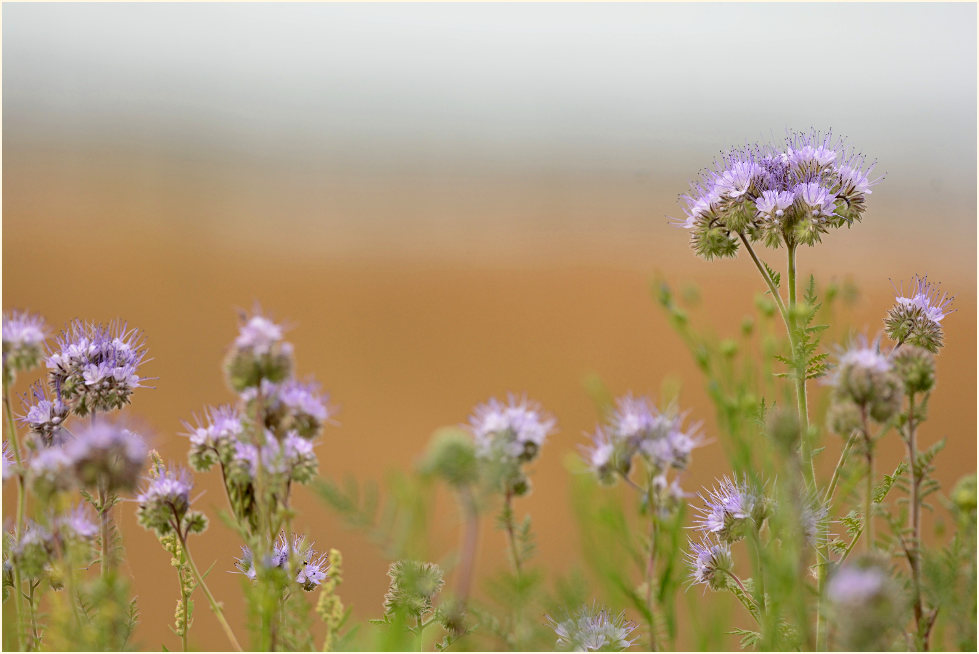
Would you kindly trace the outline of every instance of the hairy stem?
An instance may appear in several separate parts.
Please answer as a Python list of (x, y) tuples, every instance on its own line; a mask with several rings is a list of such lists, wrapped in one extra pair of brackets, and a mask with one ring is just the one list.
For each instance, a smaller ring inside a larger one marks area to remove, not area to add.
[(457, 579), (457, 595), (461, 610), (464, 611), (469, 597), (475, 565), (476, 550), (478, 545), (479, 523), (474, 499), (470, 488), (466, 485), (460, 492), (460, 500), (464, 510), (466, 527), (463, 535), (462, 552), (459, 573)]
[(654, 609), (653, 600), (653, 586), (655, 567), (656, 543), (656, 516), (655, 507), (651, 506), (649, 508), (650, 515), (649, 518), (649, 548), (645, 571), (645, 577), (646, 591), (645, 600), (648, 613), (649, 643), (650, 651), (656, 651), (657, 647), (655, 626), (655, 622), (653, 618)]
[(790, 244), (788, 250), (787, 278), (789, 301), (788, 311), (789, 323), (789, 338), (793, 356), (796, 365), (795, 378), (797, 405), (801, 429), (801, 439), (804, 474), (807, 474), (809, 482), (815, 490), (816, 482), (815, 468), (809, 434), (808, 405), (806, 383), (806, 369), (805, 362), (800, 360), (801, 354), (797, 349), (795, 336), (796, 326), (797, 286), (796, 256), (797, 248), (796, 244)]
[[(20, 450), (18, 436), (14, 421), (10, 395), (10, 390), (5, 373), (3, 385), (3, 399), (8, 435), (8, 441), (12, 447), (17, 470), (16, 480), (17, 484), (17, 498), (15, 532), (15, 539), (19, 542), (23, 531), (26, 496), (26, 492), (23, 469), (23, 462)], [(25, 650), (23, 622), (23, 610), (22, 581), (19, 566), (14, 567), (14, 600), (18, 649), (22, 651)]]
[(861, 406), (861, 414), (863, 434), (866, 449), (865, 453), (867, 470), (866, 477), (864, 504), (864, 522), (865, 526), (864, 531), (866, 533), (865, 548), (868, 552), (872, 550), (874, 539), (874, 535), (872, 513), (872, 502), (874, 471), (874, 455), (873, 450), (874, 444), (869, 431), (866, 408)]
[(199, 571), (186, 544), (185, 536), (178, 528), (177, 535), (188, 562), (200, 587), (204, 593), (212, 609), (222, 628), (235, 650), (239, 651), (243, 651), (230, 626), (225, 617), (220, 603), (216, 600)]
[(909, 559), (912, 575), (913, 601), (913, 610), (921, 648), (926, 651), (929, 649), (928, 636), (923, 627), (924, 614), (920, 583), (920, 508), (921, 500), (919, 492), (921, 480), (917, 473), (916, 457), (915, 392), (910, 392), (909, 397), (909, 405), (907, 427), (907, 442), (911, 480), (910, 487), (910, 513), (909, 518), (912, 537)]
[(508, 489), (505, 494), (504, 503), (504, 523), (508, 538), (511, 556), (513, 561), (516, 573), (519, 577), (522, 574), (520, 557), (518, 551), (514, 529), (514, 525), (512, 505), (512, 492)]
[(109, 495), (105, 488), (104, 483), (100, 481), (98, 491), (100, 538), (100, 573), (103, 578), (108, 574), (112, 566), (111, 541), (111, 534), (112, 528), (109, 501)]

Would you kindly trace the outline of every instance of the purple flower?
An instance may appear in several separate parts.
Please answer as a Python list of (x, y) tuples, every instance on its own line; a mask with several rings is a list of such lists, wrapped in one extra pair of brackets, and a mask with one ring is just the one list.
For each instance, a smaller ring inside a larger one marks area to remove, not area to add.
[(800, 168), (806, 174), (818, 172), (827, 167), (843, 155), (842, 143), (834, 145), (831, 131), (824, 135), (817, 131), (797, 132), (787, 138), (786, 159), (790, 165)]
[(537, 455), (547, 436), (554, 431), (556, 421), (542, 411), (538, 404), (526, 399), (518, 399), (511, 395), (505, 405), (494, 398), (475, 408), (469, 422), (469, 427), (474, 436), (478, 454), (486, 458), (501, 457), (515, 461), (526, 462), (533, 460)]
[(954, 299), (946, 293), (942, 292), (940, 284), (933, 284), (927, 281), (927, 275), (920, 277), (916, 275), (911, 280), (908, 295), (904, 295), (903, 287), (896, 299), (897, 303), (906, 307), (911, 307), (920, 309), (926, 318), (935, 323), (940, 323), (946, 315), (952, 312), (951, 305)]
[(883, 570), (875, 567), (859, 567), (855, 565), (843, 565), (831, 578), (827, 587), (827, 596), (834, 604), (847, 606), (860, 607), (870, 603), (887, 587), (888, 579)]
[(83, 416), (94, 411), (108, 411), (121, 408), (129, 403), (132, 392), (147, 379), (138, 375), (138, 369), (146, 357), (141, 332), (128, 328), (125, 323), (113, 322), (108, 326), (76, 320), (57, 337), (57, 350), (46, 359), (52, 382), (77, 415)]
[(752, 525), (757, 529), (768, 514), (764, 497), (750, 489), (747, 480), (739, 481), (724, 476), (714, 488), (699, 496), (706, 506), (699, 508), (700, 514), (696, 525), (707, 535), (713, 535), (723, 542), (732, 543), (744, 538), (745, 530)]
[(8, 441), (2, 441), (2, 481), (8, 480), (14, 473), (14, 462), (8, 449)]
[(323, 425), (329, 418), (329, 411), (326, 404), (326, 397), (320, 393), (320, 386), (314, 381), (301, 382), (294, 379), (288, 379), (280, 383), (276, 383), (263, 379), (259, 386), (246, 388), (239, 394), (249, 415), (258, 410), (258, 400), (267, 426), (278, 434), (292, 430), (306, 438), (313, 438), (319, 434)]
[(691, 191), (681, 197), (685, 204), (684, 210), (686, 218), (677, 224), (688, 230), (693, 229), (698, 222), (705, 219), (709, 220), (712, 215), (717, 216), (723, 199), (714, 183), (710, 182), (707, 186), (699, 183), (691, 185)]
[(192, 426), (185, 423), (190, 440), (189, 462), (195, 470), (205, 471), (219, 461), (225, 464), (229, 462), (235, 445), (245, 432), (239, 412), (234, 407), (226, 405), (205, 409), (205, 419), (197, 419), (197, 426)]
[(683, 416), (666, 414), (660, 412), (648, 397), (635, 398), (630, 395), (617, 400), (615, 409), (609, 418), (609, 429), (611, 442), (625, 442), (627, 452), (642, 452), (656, 469), (663, 470), (670, 467), (682, 469), (687, 466), (692, 449), (700, 444), (699, 424), (686, 431), (682, 428)]
[(109, 490), (130, 490), (135, 487), (146, 458), (147, 450), (145, 443), (139, 435), (119, 425), (104, 420), (98, 421), (77, 433), (75, 438), (65, 445), (65, 451), (81, 484), (90, 487), (101, 483)]
[[(305, 536), (295, 535), (290, 542), (284, 533), (280, 533), (272, 548), (272, 552), (264, 558), (264, 568), (269, 569), (281, 568), (294, 577), (295, 581), (307, 591), (312, 591), (326, 579), (329, 566), (326, 555), (318, 553), (314, 550), (312, 544), (307, 544)], [(257, 578), (257, 568), (252, 551), (246, 546), (241, 546), (242, 556), (236, 559), (234, 564), (238, 571), (253, 581)], [(290, 556), (294, 560), (292, 572), (290, 570)]]
[(177, 467), (157, 469), (137, 498), (138, 508), (137, 517), (140, 524), (145, 528), (153, 530), (162, 535), (169, 533), (176, 528), (183, 529), (184, 519), (190, 507), (190, 493), (192, 489), (192, 482), (189, 472), (185, 469)]
[(816, 218), (825, 219), (835, 215), (834, 209), (836, 201), (836, 196), (818, 183), (810, 182), (798, 185), (792, 190), (803, 206), (807, 208), (812, 216)]
[(66, 514), (58, 518), (56, 522), (60, 535), (65, 538), (75, 538), (83, 540), (89, 540), (94, 538), (98, 532), (98, 528), (91, 517), (91, 513), (87, 506), (82, 504), (78, 504)]
[(262, 315), (254, 315), (242, 325), (234, 344), (236, 348), (250, 350), (258, 355), (268, 354), (272, 348), (283, 340), (283, 328)]
[(56, 492), (69, 490), (75, 483), (73, 463), (62, 445), (42, 449), (35, 454), (28, 465), (28, 479), (32, 489), (39, 497), (46, 498)]
[(729, 167), (721, 172), (716, 179), (716, 191), (725, 197), (734, 200), (738, 199), (745, 195), (763, 172), (761, 166), (750, 160), (739, 159), (730, 162)]
[(39, 316), (23, 311), (16, 311), (2, 315), (2, 363), (5, 375), (12, 375), (15, 371), (30, 369), (37, 365), (42, 357), (44, 344), (47, 334), (47, 328), (43, 319)]
[(760, 215), (776, 222), (783, 217), (785, 211), (791, 207), (795, 199), (795, 195), (792, 191), (765, 190), (756, 202), (756, 207)]
[(636, 623), (625, 619), (624, 611), (613, 616), (607, 609), (598, 609), (594, 606), (582, 606), (579, 610), (560, 622), (548, 616), (549, 621), (557, 636), (556, 649), (563, 651), (622, 651), (629, 648), (635, 641), (631, 636), (638, 627)]
[(695, 584), (702, 584), (714, 590), (719, 590), (725, 588), (727, 584), (726, 575), (731, 573), (733, 566), (733, 562), (729, 545), (704, 538), (701, 542), (689, 541), (689, 550), (686, 555), (691, 568), (690, 581)]
[(283, 328), (262, 315), (257, 313), (244, 321), (225, 362), (225, 370), (228, 381), (233, 390), (240, 392), (246, 389), (259, 386), (263, 380), (278, 382), (290, 377), (292, 370), (292, 345), (283, 340)]
[(69, 413), (69, 407), (62, 401), (60, 394), (56, 393), (53, 399), (49, 399), (45, 388), (38, 382), (31, 389), (32, 400), (25, 396), (22, 401), (27, 413), (18, 418), (19, 423), (26, 424), (35, 437), (34, 444), (40, 448), (61, 444), (67, 440), (67, 434), (62, 426)]
[(234, 442), (234, 460), (238, 469), (250, 479), (257, 477), (260, 462), (265, 473), (301, 483), (309, 482), (315, 475), (317, 464), (312, 442), (303, 438), (294, 432), (290, 432), (280, 441), (270, 431), (266, 430), (264, 444), (260, 447), (250, 443), (240, 441)]

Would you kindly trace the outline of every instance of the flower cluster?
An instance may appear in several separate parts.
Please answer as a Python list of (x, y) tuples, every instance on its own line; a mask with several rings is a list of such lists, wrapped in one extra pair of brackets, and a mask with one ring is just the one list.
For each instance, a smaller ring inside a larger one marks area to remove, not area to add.
[(686, 555), (691, 569), (690, 579), (693, 584), (702, 584), (713, 590), (722, 590), (728, 586), (728, 575), (733, 569), (733, 560), (729, 545), (704, 538), (700, 542), (690, 541), (690, 548)]
[(24, 414), (18, 417), (18, 421), (27, 426), (32, 438), (27, 441), (35, 449), (40, 449), (64, 443), (67, 439), (67, 433), (64, 428), (64, 423), (69, 414), (69, 407), (63, 400), (60, 393), (56, 393), (53, 398), (49, 398), (46, 388), (38, 381), (31, 387), (29, 400), (26, 396), (23, 401), (26, 410)]
[(910, 283), (910, 287), (906, 295), (903, 286), (897, 292), (896, 303), (888, 312), (884, 320), (885, 331), (890, 338), (900, 344), (906, 343), (921, 347), (934, 353), (942, 347), (944, 337), (941, 322), (950, 313), (955, 310), (950, 307), (955, 299), (942, 292), (940, 285), (928, 282), (927, 276), (920, 277), (915, 274)]
[(63, 514), (50, 516), (45, 525), (28, 521), (20, 538), (13, 540), (10, 555), (10, 560), (26, 578), (40, 578), (47, 572), (57, 553), (80, 544), (90, 543), (97, 535), (98, 529), (91, 516), (90, 510), (83, 505), (77, 505)]
[(260, 465), (266, 474), (289, 481), (300, 483), (307, 483), (316, 475), (317, 461), (312, 442), (299, 436), (296, 432), (290, 432), (278, 440), (270, 431), (266, 430), (263, 444), (257, 445), (248, 442), (236, 441), (229, 472), (237, 479), (246, 482), (257, 477)]
[(898, 616), (903, 603), (898, 584), (882, 564), (871, 558), (853, 563), (845, 563), (832, 575), (826, 588), (826, 596), (830, 604), (843, 649), (868, 651), (884, 649), (888, 637), (895, 627), (895, 620)]
[(629, 648), (635, 641), (631, 636), (639, 625), (626, 619), (623, 611), (614, 616), (606, 609), (599, 609), (595, 607), (584, 606), (564, 620), (558, 621), (547, 616), (557, 636), (556, 648), (561, 651), (622, 651)]
[(203, 516), (195, 513), (190, 521), (187, 520), (190, 511), (192, 480), (187, 470), (177, 467), (167, 469), (162, 466), (154, 471), (146, 486), (137, 498), (138, 507), (137, 518), (140, 525), (162, 536), (178, 529), (183, 536), (185, 528), (190, 525), (196, 526), (203, 520)]
[(862, 336), (851, 343), (849, 347), (838, 352), (838, 359), (832, 373), (826, 382), (833, 387), (829, 417), (830, 424), (837, 433), (848, 435), (853, 431), (861, 429), (868, 417), (882, 424), (900, 410), (902, 382), (892, 369), (891, 358), (880, 351), (879, 340), (871, 342)]
[(306, 543), (305, 536), (293, 535), (291, 541), (284, 533), (280, 533), (278, 538), (272, 547), (271, 553), (263, 558), (263, 563), (257, 564), (251, 549), (242, 545), (242, 557), (235, 560), (235, 568), (248, 578), (254, 580), (258, 578), (260, 569), (271, 570), (279, 569), (287, 573), (307, 592), (315, 589), (326, 579), (329, 565), (326, 555), (316, 552), (312, 545)]
[(398, 615), (405, 618), (420, 619), (433, 611), (433, 600), (444, 585), (444, 573), (438, 564), (409, 560), (397, 560), (389, 566), (388, 573), (390, 580), (389, 588), (384, 599), (384, 610), (386, 616)]
[(84, 487), (101, 487), (109, 492), (134, 490), (147, 457), (147, 446), (140, 435), (119, 424), (101, 420), (80, 431), (64, 445), (64, 453), (78, 482)]
[(791, 133), (780, 147), (772, 145), (758, 145), (735, 148), (721, 155), (712, 169), (704, 170), (683, 197), (685, 218), (680, 224), (691, 232), (691, 246), (697, 254), (707, 259), (732, 256), (737, 252), (740, 238), (753, 242), (762, 240), (768, 247), (814, 245), (832, 228), (838, 228), (860, 220), (866, 208), (866, 199), (877, 180), (870, 177), (874, 164), (868, 164), (863, 156), (848, 149), (842, 139), (834, 139), (833, 135), (812, 131)]
[(28, 370), (38, 365), (43, 355), (44, 345), (47, 335), (47, 328), (43, 319), (39, 316), (22, 311), (14, 311), (9, 315), (5, 313), (2, 317), (2, 365), (6, 384), (11, 381), (16, 371)]
[(231, 388), (237, 392), (260, 385), (263, 380), (278, 382), (290, 377), (293, 369), (293, 346), (283, 339), (283, 328), (259, 312), (244, 321), (228, 355), (225, 364), (226, 377)]
[(535, 402), (510, 396), (506, 404), (494, 399), (476, 407), (471, 415), (468, 427), (474, 437), (478, 457), (492, 468), (494, 472), (492, 476), (505, 492), (520, 496), (527, 493), (531, 486), (522, 467), (536, 458), (547, 436), (555, 430), (556, 421), (548, 415)]
[(103, 412), (119, 409), (128, 404), (134, 390), (141, 387), (146, 378), (139, 376), (138, 370), (146, 355), (139, 330), (129, 329), (125, 323), (113, 322), (109, 326), (76, 320), (56, 338), (57, 349), (45, 359), (52, 386), (76, 415), (83, 416), (96, 411)]

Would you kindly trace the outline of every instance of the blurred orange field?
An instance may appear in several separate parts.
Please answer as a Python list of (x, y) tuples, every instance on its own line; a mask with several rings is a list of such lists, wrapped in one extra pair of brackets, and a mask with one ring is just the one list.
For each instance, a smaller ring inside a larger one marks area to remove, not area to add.
[[(746, 259), (708, 264), (688, 252), (685, 233), (666, 224), (665, 213), (678, 213), (673, 197), (656, 182), (627, 176), (541, 175), (517, 181), (430, 174), (427, 186), (395, 178), (324, 178), (312, 196), (291, 193), (288, 173), (229, 172), (214, 162), (134, 166), (123, 157), (4, 150), (3, 307), (40, 311), (56, 328), (75, 316), (98, 321), (121, 317), (144, 330), (152, 359), (145, 367), (156, 388), (138, 392), (128, 413), (142, 421), (164, 458), (186, 461), (182, 424), (205, 406), (231, 400), (219, 364), (236, 331), (236, 310), (256, 303), (289, 325), (301, 375), (315, 374), (340, 410), (318, 447), (322, 476), (380, 480), (391, 469), (410, 470), (435, 428), (464, 422), (473, 404), (513, 391), (537, 399), (558, 418), (560, 432), (548, 442), (533, 474), (534, 492), (516, 510), (533, 514), (539, 547), (536, 563), (555, 575), (579, 565), (565, 462), (593, 427), (597, 416), (582, 381), (595, 373), (615, 392), (659, 395), (664, 383), (681, 384), (681, 401), (715, 441), (697, 452), (683, 485), (693, 491), (727, 471), (701, 377), (651, 296), (650, 281), (659, 274), (677, 286), (697, 282), (703, 291), (697, 324), (733, 334), (761, 285)], [(831, 235), (821, 247), (803, 253), (803, 271), (812, 266), (821, 281), (852, 279), (864, 293), (840, 318), (872, 335), (893, 298), (889, 281), (925, 271), (957, 295), (957, 311), (947, 319), (947, 338), (923, 445), (948, 438), (937, 468), (944, 487), (976, 469), (975, 226), (969, 222), (969, 207), (937, 217), (926, 239), (918, 216), (905, 213), (880, 187), (885, 214), (872, 205), (865, 224)], [(387, 561), (362, 535), (351, 531), (312, 494), (299, 489), (297, 525), (321, 546), (344, 551), (346, 576), (340, 593), (359, 619), (380, 615)], [(171, 567), (152, 535), (137, 526), (132, 504), (122, 506), (124, 543), (143, 617), (137, 645), (151, 649), (179, 644), (167, 629), (177, 593)], [(216, 519), (197, 544), (196, 558), (205, 566), (216, 560), (212, 589), (226, 602), (233, 625), (243, 625), (242, 578), (228, 573), (239, 547)], [(485, 518), (476, 573), (486, 574), (506, 565), (502, 537)], [(439, 501), (433, 536), (439, 557), (456, 547), (455, 505), (445, 496)], [(215, 619), (200, 600), (191, 643), (204, 649), (226, 646)], [(219, 479), (205, 473), (197, 477), (201, 505), (212, 517), (223, 504)], [(895, 435), (882, 454), (881, 469), (894, 465), (902, 451)], [(822, 468), (834, 462), (840, 439), (829, 434)], [(32, 380), (18, 379), (19, 393)], [(2, 503), (8, 516), (12, 493)], [(472, 220), (455, 220), (465, 210)]]

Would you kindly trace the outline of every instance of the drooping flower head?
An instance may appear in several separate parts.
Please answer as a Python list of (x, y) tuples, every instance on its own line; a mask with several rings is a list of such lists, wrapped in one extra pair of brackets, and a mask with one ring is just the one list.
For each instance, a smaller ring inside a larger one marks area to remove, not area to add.
[(940, 284), (933, 284), (928, 281), (927, 276), (920, 277), (916, 275), (911, 280), (909, 290), (905, 291), (902, 284), (900, 289), (896, 290), (896, 304), (889, 310), (884, 322), (886, 332), (890, 338), (902, 344), (907, 343), (924, 348), (934, 353), (943, 346), (943, 335), (942, 320), (953, 311), (952, 306), (954, 298), (942, 291)]
[(134, 389), (142, 387), (147, 378), (139, 376), (139, 367), (144, 361), (146, 354), (140, 331), (128, 328), (125, 323), (115, 322), (105, 325), (76, 320), (56, 338), (56, 349), (45, 359), (53, 386), (75, 414), (83, 417), (94, 411), (105, 412), (121, 408), (129, 403)]
[(524, 398), (519, 399), (511, 395), (506, 404), (494, 399), (476, 407), (471, 415), (468, 427), (474, 437), (478, 457), (498, 468), (497, 472), (505, 488), (518, 495), (526, 493), (529, 488), (529, 482), (520, 467), (536, 458), (547, 436), (555, 430), (556, 421), (542, 410), (538, 404)]
[(233, 456), (235, 445), (244, 435), (244, 428), (241, 415), (236, 408), (226, 405), (222, 406), (205, 408), (205, 418), (198, 418), (196, 425), (185, 424), (190, 441), (189, 461), (192, 468), (198, 471), (206, 471), (219, 461), (227, 465)]
[(879, 180), (870, 178), (874, 163), (867, 164), (864, 157), (848, 149), (842, 139), (813, 130), (790, 133), (781, 146), (761, 145), (736, 148), (723, 154), (691, 184), (690, 191), (682, 197), (685, 216), (678, 224), (691, 232), (691, 247), (698, 255), (707, 258), (735, 256), (742, 238), (750, 242), (762, 241), (769, 247), (804, 244), (813, 246), (831, 229), (851, 224), (862, 217), (871, 188)]
[(38, 365), (43, 355), (44, 343), (47, 336), (47, 328), (42, 317), (23, 311), (15, 310), (9, 314), (4, 313), (2, 317), (2, 362), (4, 373), (9, 382), (15, 372), (28, 370)]
[(557, 636), (556, 649), (560, 651), (622, 651), (629, 648), (637, 639), (630, 637), (639, 625), (626, 619), (624, 611), (613, 616), (607, 609), (584, 605), (564, 620), (559, 621), (548, 616), (548, 620)]
[(259, 386), (263, 380), (277, 383), (290, 377), (293, 367), (292, 355), (293, 349), (292, 344), (284, 340), (282, 327), (258, 312), (244, 320), (226, 360), (225, 369), (227, 380), (233, 390), (240, 392), (248, 388)]
[(713, 590), (721, 590), (727, 587), (729, 580), (727, 576), (733, 570), (733, 561), (729, 545), (705, 538), (698, 542), (690, 540), (687, 555), (687, 559), (691, 569), (690, 579), (693, 584), (702, 584)]
[(140, 525), (159, 534), (164, 535), (182, 527), (183, 521), (190, 507), (190, 493), (192, 489), (191, 477), (187, 470), (179, 467), (157, 469), (137, 498), (138, 505), (137, 516)]
[(64, 443), (69, 438), (64, 428), (64, 423), (69, 413), (69, 407), (61, 398), (60, 393), (55, 393), (54, 397), (50, 399), (44, 386), (39, 382), (31, 387), (30, 396), (25, 396), (22, 401), (26, 411), (17, 420), (29, 428), (32, 438), (27, 440), (35, 449), (39, 449)]
[(77, 432), (74, 439), (70, 440), (64, 447), (76, 476), (83, 486), (90, 487), (101, 484), (108, 490), (133, 490), (136, 485), (147, 456), (147, 449), (142, 437), (117, 423), (101, 420)]
[(724, 476), (714, 488), (703, 493), (699, 497), (705, 505), (699, 509), (700, 513), (696, 526), (709, 536), (713, 536), (725, 543), (733, 543), (744, 538), (748, 529), (760, 529), (769, 512), (768, 500), (760, 489), (753, 488), (746, 479), (738, 480)]

